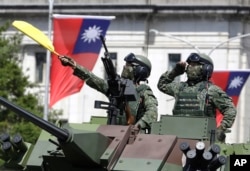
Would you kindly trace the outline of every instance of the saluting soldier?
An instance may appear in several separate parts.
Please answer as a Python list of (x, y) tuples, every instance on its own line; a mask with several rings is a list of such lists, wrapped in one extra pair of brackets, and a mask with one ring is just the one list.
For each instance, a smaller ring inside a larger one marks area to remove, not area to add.
[[(216, 108), (223, 114), (223, 119), (220, 125), (217, 129), (216, 133), (218, 141), (224, 142), (226, 137), (225, 133), (227, 129), (232, 127), (236, 116), (236, 109), (233, 103), (231, 98), (219, 87), (215, 85), (209, 80), (212, 75), (214, 66), (212, 59), (208, 56), (204, 54), (197, 53), (193, 53), (187, 58), (186, 62), (182, 61), (178, 62), (172, 71), (167, 71), (160, 76), (158, 83), (158, 89), (162, 92), (171, 96), (175, 97), (175, 104), (173, 110), (173, 115), (184, 116), (197, 116), (212, 117), (216, 117)], [(182, 75), (185, 71), (187, 75), (187, 81), (183, 82), (174, 82), (175, 77)]]

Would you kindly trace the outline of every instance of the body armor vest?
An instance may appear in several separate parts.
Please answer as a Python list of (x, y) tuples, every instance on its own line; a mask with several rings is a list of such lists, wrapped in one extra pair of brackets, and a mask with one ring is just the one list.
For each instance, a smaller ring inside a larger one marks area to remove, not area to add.
[(198, 116), (211, 117), (215, 117), (215, 109), (212, 104), (210, 98), (208, 94), (208, 89), (207, 87), (206, 89), (207, 83), (209, 88), (209, 83), (206, 81), (204, 81), (199, 83), (194, 86), (188, 86), (188, 84), (182, 84), (179, 89), (179, 91), (176, 96), (176, 99), (173, 111), (173, 115), (186, 116)]

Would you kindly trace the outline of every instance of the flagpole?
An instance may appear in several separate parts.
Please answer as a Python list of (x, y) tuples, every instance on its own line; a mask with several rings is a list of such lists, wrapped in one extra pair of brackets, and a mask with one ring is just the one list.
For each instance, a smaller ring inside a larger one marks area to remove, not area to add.
[[(44, 107), (44, 114), (43, 119), (47, 121), (48, 120), (49, 102), (49, 93), (50, 77), (50, 66), (51, 54), (49, 50), (47, 50), (46, 57), (46, 63), (47, 63), (46, 67), (46, 71), (45, 86), (45, 90)], [(48, 25), (48, 36), (50, 40), (51, 38), (52, 23), (53, 7), (54, 0), (48, 0), (49, 2), (49, 8)]]

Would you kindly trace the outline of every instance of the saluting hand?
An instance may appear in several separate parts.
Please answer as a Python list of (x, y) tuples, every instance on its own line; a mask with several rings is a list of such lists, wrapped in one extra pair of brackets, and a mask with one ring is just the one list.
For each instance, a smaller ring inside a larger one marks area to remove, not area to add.
[(181, 62), (176, 63), (176, 65), (174, 69), (176, 74), (176, 75), (180, 75), (184, 73), (187, 65), (187, 63), (185, 62), (179, 61)]
[(177, 63), (176, 66), (177, 69), (183, 71), (185, 71), (187, 64), (186, 62), (181, 61)]

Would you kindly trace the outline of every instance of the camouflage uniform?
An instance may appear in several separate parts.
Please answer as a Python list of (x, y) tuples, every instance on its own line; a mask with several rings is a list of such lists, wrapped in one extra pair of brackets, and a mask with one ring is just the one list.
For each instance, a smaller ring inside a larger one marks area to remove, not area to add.
[[(158, 102), (149, 86), (145, 84), (140, 84), (142, 85), (137, 85), (136, 90), (141, 98), (138, 98), (138, 102), (129, 102), (129, 104), (132, 114), (135, 114), (136, 122), (140, 122), (141, 126), (145, 128), (150, 128), (151, 123), (157, 120), (157, 110)], [(98, 77), (94, 74), (85, 68), (79, 65), (76, 65), (75, 69), (73, 74), (85, 81), (85, 83), (91, 87), (92, 88), (106, 95), (107, 95), (108, 89), (108, 85), (106, 81)], [(125, 113), (123, 116), (119, 116), (119, 120), (121, 125), (126, 125)]]
[[(231, 98), (219, 87), (215, 85), (208, 80), (211, 78), (213, 71), (213, 62), (211, 58), (205, 54), (191, 53), (185, 62), (178, 62), (172, 71), (168, 71), (162, 74), (158, 82), (158, 89), (163, 92), (171, 96), (175, 97), (175, 103), (173, 111), (173, 115), (189, 116), (215, 117), (217, 108), (224, 116), (219, 126), (216, 130), (217, 141), (225, 142), (226, 134), (227, 128), (231, 128), (234, 122), (236, 115), (236, 109), (233, 103)], [(186, 82), (182, 82), (178, 83), (174, 82), (174, 78), (184, 73), (186, 72), (188, 80)]]
[[(173, 110), (173, 114), (179, 115), (192, 116), (202, 116), (215, 117), (215, 109), (217, 109), (224, 115), (223, 119), (221, 123), (222, 127), (227, 128), (231, 128), (232, 125), (236, 116), (236, 110), (232, 102), (232, 99), (219, 87), (215, 85), (210, 82), (204, 81), (199, 82), (194, 85), (190, 85), (186, 82), (182, 82), (178, 83), (173, 81), (174, 79), (169, 76), (171, 72), (167, 72), (163, 73), (160, 78), (158, 84), (158, 89), (164, 93), (169, 95), (175, 97), (176, 101), (175, 106)], [(183, 111), (178, 111), (177, 106), (178, 108), (178, 101), (180, 95), (187, 96), (192, 96), (196, 97), (191, 101), (186, 100), (185, 105), (195, 106), (195, 105), (199, 106), (195, 109), (186, 110), (191, 107), (183, 107)], [(206, 103), (206, 97), (208, 97), (208, 103)], [(208, 92), (207, 90), (206, 85), (208, 84)], [(197, 111), (195, 112), (191, 110)], [(205, 106), (205, 111), (204, 109)]]

